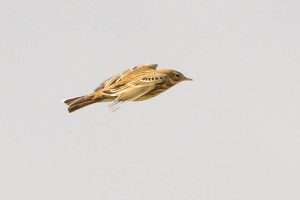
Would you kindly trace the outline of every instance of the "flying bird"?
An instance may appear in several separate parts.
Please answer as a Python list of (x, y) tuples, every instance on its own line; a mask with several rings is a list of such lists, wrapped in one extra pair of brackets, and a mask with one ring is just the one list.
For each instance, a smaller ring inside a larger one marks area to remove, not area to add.
[(158, 95), (180, 82), (185, 80), (191, 81), (192, 79), (186, 77), (181, 73), (177, 71), (169, 69), (161, 69), (157, 70), (157, 64), (146, 64), (133, 67), (106, 80), (102, 83), (91, 93), (87, 95), (82, 96), (64, 100), (63, 102), (69, 106), (68, 110), (70, 113), (88, 105), (99, 102), (112, 102), (109, 106), (113, 112), (114, 111), (117, 110), (120, 103), (132, 101), (141, 101), (149, 99)]

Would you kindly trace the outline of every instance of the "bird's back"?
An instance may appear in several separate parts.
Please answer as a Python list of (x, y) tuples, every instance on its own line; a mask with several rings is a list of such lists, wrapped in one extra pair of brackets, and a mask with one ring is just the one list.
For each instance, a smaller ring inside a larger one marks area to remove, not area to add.
[(157, 64), (144, 64), (146, 65), (141, 65), (133, 67), (127, 70), (108, 79), (101, 83), (94, 91), (95, 92), (96, 92), (103, 89), (116, 87), (127, 83), (135, 80), (143, 76), (156, 72)]

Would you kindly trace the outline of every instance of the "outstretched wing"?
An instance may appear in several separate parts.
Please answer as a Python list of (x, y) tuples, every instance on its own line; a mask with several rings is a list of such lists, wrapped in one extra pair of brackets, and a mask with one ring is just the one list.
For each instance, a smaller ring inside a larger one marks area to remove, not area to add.
[(143, 64), (145, 65), (141, 65), (133, 67), (125, 71), (110, 78), (101, 83), (94, 91), (95, 92), (96, 92), (103, 89), (108, 87), (122, 80), (126, 79), (126, 77), (131, 76), (135, 74), (138, 75), (143, 72), (146, 71), (152, 70), (156, 70), (156, 69), (158, 65), (156, 64)]

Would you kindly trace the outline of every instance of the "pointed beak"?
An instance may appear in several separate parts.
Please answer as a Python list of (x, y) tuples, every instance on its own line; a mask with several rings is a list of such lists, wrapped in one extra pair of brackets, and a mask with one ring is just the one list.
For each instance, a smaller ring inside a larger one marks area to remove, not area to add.
[(184, 80), (189, 81), (194, 81), (190, 78), (185, 77)]

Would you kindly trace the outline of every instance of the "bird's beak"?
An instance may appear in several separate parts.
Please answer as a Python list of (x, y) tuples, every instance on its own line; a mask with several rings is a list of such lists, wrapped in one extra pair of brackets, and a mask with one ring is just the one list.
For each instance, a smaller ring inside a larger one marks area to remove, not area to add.
[(194, 81), (190, 78), (185, 77), (184, 80), (189, 81)]

